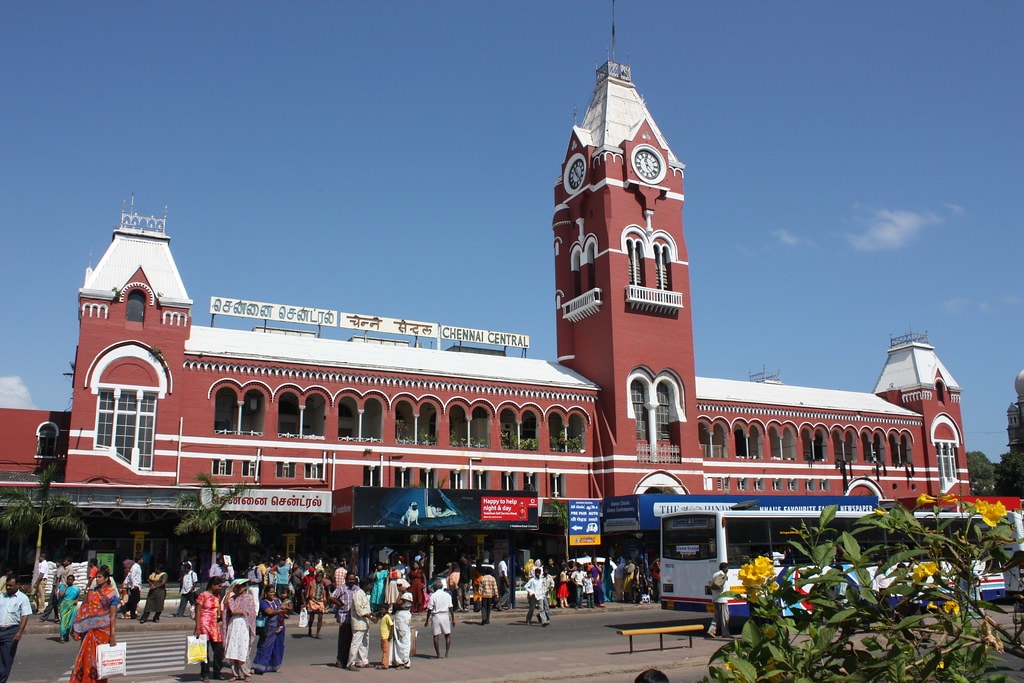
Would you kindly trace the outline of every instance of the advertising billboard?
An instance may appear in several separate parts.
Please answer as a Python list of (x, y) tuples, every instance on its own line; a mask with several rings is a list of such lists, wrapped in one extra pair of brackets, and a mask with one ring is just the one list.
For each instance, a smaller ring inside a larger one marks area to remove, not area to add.
[(351, 529), (387, 529), (414, 532), (437, 530), (508, 530), (513, 529), (534, 530), (538, 529), (538, 497), (534, 491), (455, 490), (450, 489), (359, 487), (336, 492), (331, 528), (336, 530)]

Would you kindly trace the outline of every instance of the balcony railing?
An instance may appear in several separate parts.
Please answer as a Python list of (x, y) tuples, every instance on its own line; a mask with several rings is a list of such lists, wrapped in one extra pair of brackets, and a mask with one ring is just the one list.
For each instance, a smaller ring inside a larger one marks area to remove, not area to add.
[(667, 444), (661, 444), (637, 443), (637, 452), (638, 462), (656, 464), (676, 464), (681, 463), (681, 453), (679, 445)]
[(682, 293), (634, 285), (627, 285), (625, 295), (627, 304), (634, 310), (663, 314), (669, 314), (683, 308)]
[(602, 303), (601, 296), (602, 292), (600, 288), (594, 288), (561, 305), (562, 311), (562, 317), (572, 322), (576, 322), (596, 313), (599, 310)]

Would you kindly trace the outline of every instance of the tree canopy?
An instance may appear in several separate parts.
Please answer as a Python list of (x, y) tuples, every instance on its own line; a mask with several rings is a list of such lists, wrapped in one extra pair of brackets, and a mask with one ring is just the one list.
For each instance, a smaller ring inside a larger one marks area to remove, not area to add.
[(9, 529), (17, 537), (26, 538), (35, 533), (35, 567), (39, 563), (44, 532), (48, 527), (76, 534), (88, 540), (88, 528), (81, 516), (81, 511), (67, 494), (56, 493), (51, 489), (58, 472), (58, 464), (53, 463), (41, 472), (37, 485), (30, 487), (4, 487), (0, 492), (0, 526)]
[(205, 472), (201, 472), (195, 476), (200, 485), (196, 491), (180, 495), (176, 501), (176, 508), (183, 513), (182, 519), (175, 528), (175, 533), (181, 535), (192, 533), (211, 533), (211, 552), (216, 559), (218, 531), (222, 530), (226, 532), (240, 535), (250, 544), (258, 543), (260, 539), (260, 532), (253, 522), (243, 517), (234, 515), (224, 509), (232, 500), (241, 496), (249, 491), (249, 486), (242, 484), (227, 485), (218, 482)]
[(1001, 495), (1024, 497), (1024, 452), (1008, 452), (1001, 455), (1001, 460), (995, 467), (994, 486), (996, 494)]
[(969, 474), (970, 489), (973, 495), (988, 496), (995, 494), (995, 475), (996, 465), (981, 451), (968, 451), (967, 456), (967, 465)]

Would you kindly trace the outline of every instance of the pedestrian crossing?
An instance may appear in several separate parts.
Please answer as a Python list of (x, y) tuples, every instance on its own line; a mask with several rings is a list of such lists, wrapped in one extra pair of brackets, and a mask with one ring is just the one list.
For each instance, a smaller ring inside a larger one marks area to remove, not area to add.
[[(126, 678), (118, 677), (119, 682), (130, 683), (132, 676), (144, 676), (147, 683), (158, 683), (159, 679), (150, 677), (162, 674), (179, 674), (186, 671), (185, 658), (186, 641), (191, 632), (175, 631), (176, 632), (118, 634), (117, 642), (126, 644)], [(61, 682), (69, 680), (72, 669), (70, 668), (59, 678)], [(192, 664), (187, 666), (197, 672), (199, 664)]]

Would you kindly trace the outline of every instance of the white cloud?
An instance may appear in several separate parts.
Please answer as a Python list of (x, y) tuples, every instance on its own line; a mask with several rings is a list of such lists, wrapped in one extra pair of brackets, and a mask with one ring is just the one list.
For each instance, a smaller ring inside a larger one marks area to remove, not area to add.
[(0, 377), (0, 408), (35, 409), (28, 389), (25, 385), (20, 377), (15, 376)]
[(773, 230), (771, 234), (782, 244), (788, 246), (798, 246), (807, 242), (808, 241), (784, 229)]
[(1019, 298), (1013, 295), (1007, 295), (994, 301), (982, 300), (975, 300), (965, 297), (954, 297), (943, 302), (943, 307), (950, 313), (957, 314), (968, 313), (976, 311), (986, 314), (996, 314), (1007, 308), (1013, 307), (1019, 304)]
[(859, 251), (895, 250), (903, 247), (916, 237), (919, 232), (926, 226), (942, 222), (940, 217), (932, 213), (920, 213), (909, 211), (881, 209), (861, 221), (862, 229), (857, 233), (848, 234), (847, 239)]

